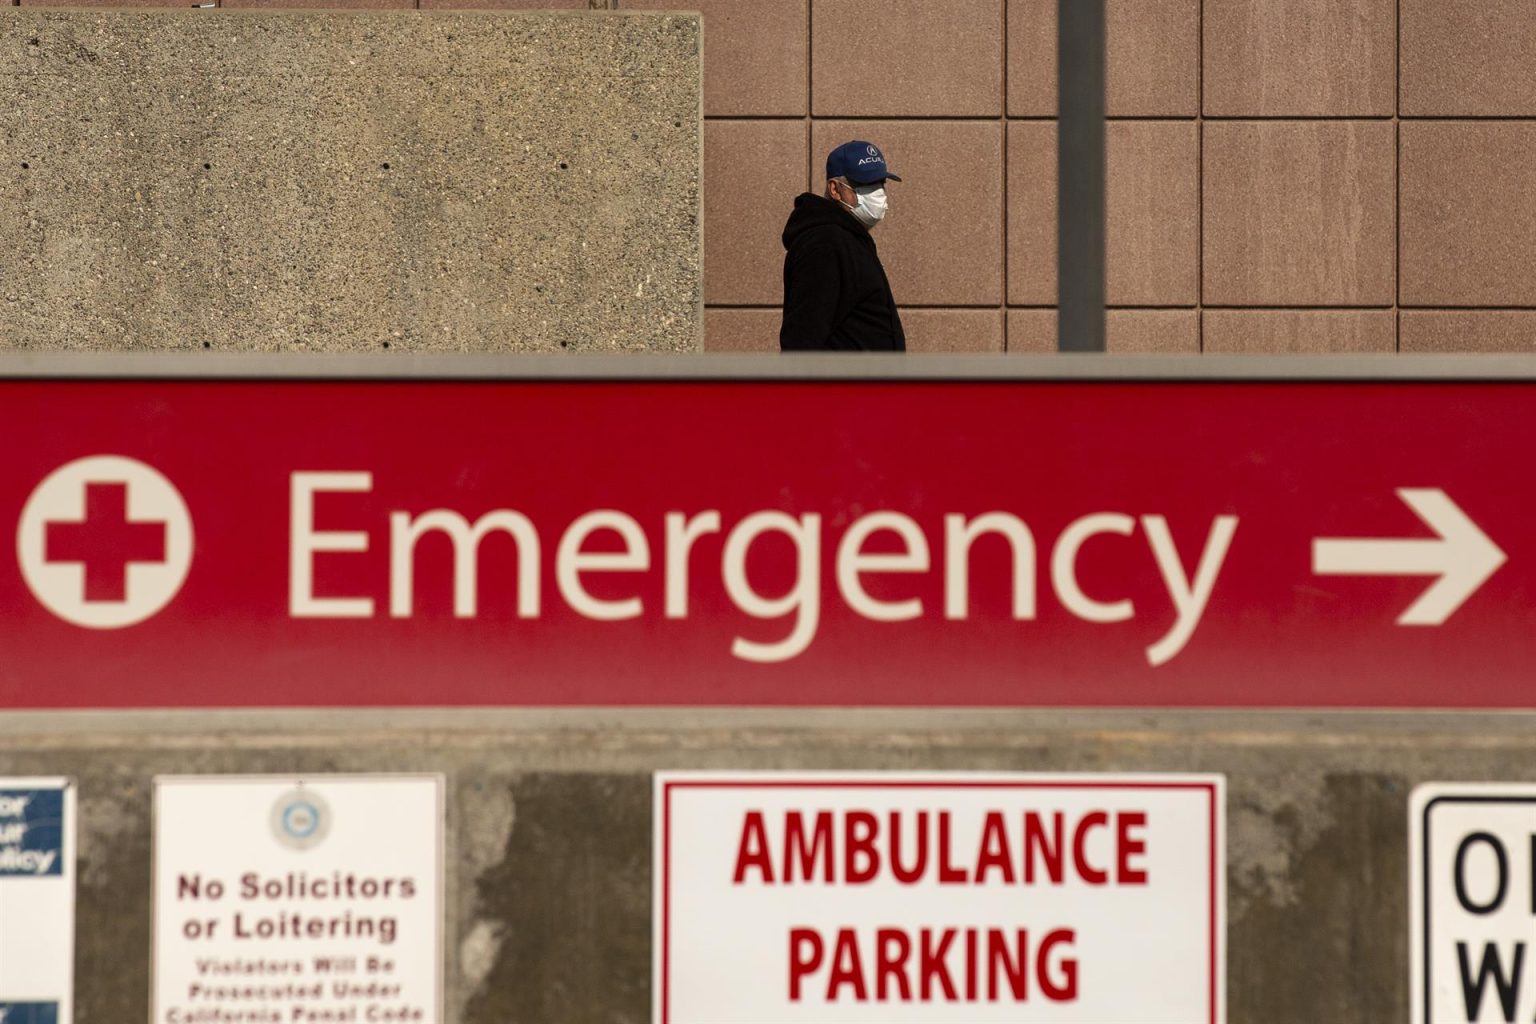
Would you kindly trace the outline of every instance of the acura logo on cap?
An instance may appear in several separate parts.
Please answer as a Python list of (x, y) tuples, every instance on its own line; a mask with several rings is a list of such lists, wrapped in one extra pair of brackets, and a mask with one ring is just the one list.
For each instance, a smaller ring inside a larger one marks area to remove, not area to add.
[(879, 158), (880, 152), (877, 147), (873, 145), (869, 145), (867, 149), (870, 156)]

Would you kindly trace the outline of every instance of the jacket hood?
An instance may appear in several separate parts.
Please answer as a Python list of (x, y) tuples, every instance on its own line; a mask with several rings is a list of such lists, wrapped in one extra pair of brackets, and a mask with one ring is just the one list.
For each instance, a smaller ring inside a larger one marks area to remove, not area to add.
[(811, 230), (831, 226), (847, 231), (869, 247), (874, 248), (874, 240), (866, 229), (836, 201), (806, 191), (795, 199), (794, 208), (784, 228), (782, 239), (786, 249), (791, 248), (795, 241)]

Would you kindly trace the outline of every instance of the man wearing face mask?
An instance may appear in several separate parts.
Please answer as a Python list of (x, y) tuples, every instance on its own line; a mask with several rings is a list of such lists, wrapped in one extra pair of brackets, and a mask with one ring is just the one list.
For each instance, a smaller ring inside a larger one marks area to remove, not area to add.
[(879, 148), (865, 141), (852, 141), (835, 148), (828, 157), (826, 194), (800, 194), (782, 235), (786, 249), (781, 350), (868, 351), (905, 351), (905, 335), (871, 231), (887, 214), (886, 182), (902, 180), (890, 172)]

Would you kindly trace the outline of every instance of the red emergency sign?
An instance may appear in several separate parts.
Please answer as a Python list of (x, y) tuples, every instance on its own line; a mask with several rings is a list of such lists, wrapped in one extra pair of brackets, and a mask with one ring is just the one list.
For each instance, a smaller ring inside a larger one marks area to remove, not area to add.
[(437, 705), (1222, 706), (1535, 707), (1536, 528), (1520, 454), (1536, 436), (1536, 385), (1522, 382), (867, 380), (69, 380), (0, 380), (0, 519), (13, 533), (15, 558), (0, 565), (0, 707), (432, 706)]

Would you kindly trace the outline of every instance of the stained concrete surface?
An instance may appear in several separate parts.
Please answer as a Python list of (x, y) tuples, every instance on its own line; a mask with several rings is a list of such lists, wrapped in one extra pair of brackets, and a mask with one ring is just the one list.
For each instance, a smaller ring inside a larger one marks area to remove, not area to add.
[(141, 1018), (149, 991), (150, 782), (155, 773), (441, 771), (449, 777), (447, 931), (448, 1024), (642, 1024), (650, 1018), (651, 772), (665, 768), (1223, 772), (1228, 776), (1228, 1019), (1245, 1024), (1373, 1024), (1407, 1018), (1407, 797), (1415, 784), (1435, 780), (1536, 780), (1536, 717), (1530, 714), (1222, 713), (851, 711), (483, 711), (8, 714), (0, 722), (0, 774), (67, 774), (80, 785), (79, 1024), (112, 1024)]
[(694, 350), (701, 334), (701, 24), (697, 15), (569, 12), (91, 11), (0, 9), (0, 250), (0, 349), (331, 351)]

